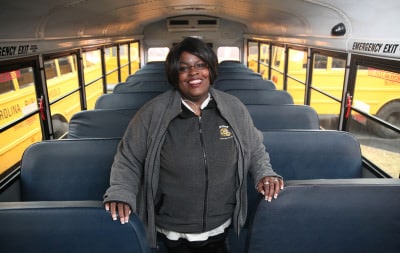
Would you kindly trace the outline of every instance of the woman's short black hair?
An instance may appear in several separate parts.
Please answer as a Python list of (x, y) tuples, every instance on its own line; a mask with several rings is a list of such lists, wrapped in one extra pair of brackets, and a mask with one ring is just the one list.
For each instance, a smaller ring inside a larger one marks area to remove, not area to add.
[(167, 56), (166, 61), (166, 72), (169, 83), (173, 85), (176, 88), (178, 88), (179, 82), (180, 57), (183, 52), (187, 52), (196, 56), (206, 63), (208, 67), (210, 75), (210, 84), (213, 84), (217, 76), (217, 71), (218, 59), (211, 47), (201, 40), (196, 38), (190, 37), (186, 37), (185, 39), (176, 45), (172, 48)]

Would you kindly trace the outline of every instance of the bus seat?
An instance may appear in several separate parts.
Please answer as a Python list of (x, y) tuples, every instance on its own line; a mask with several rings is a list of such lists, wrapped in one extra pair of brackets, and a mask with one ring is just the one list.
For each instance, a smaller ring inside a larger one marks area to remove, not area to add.
[(255, 79), (263, 79), (263, 77), (258, 73), (250, 71), (245, 71), (241, 70), (243, 71), (230, 71), (218, 73), (217, 78), (216, 80), (231, 79), (231, 80), (236, 79), (246, 79), (250, 80)]
[(123, 108), (130, 109), (128, 108), (134, 109), (138, 109), (142, 106), (148, 101), (163, 92), (158, 92), (142, 92), (120, 93), (116, 93), (104, 94), (99, 97), (96, 101), (95, 105), (95, 109), (125, 109)]
[(287, 91), (281, 90), (263, 90), (257, 89), (259, 90), (253, 89), (234, 89), (225, 91), (225, 92), (235, 96), (239, 98), (244, 104), (294, 104), (293, 98)]
[(220, 75), (225, 76), (227, 74), (242, 73), (246, 74), (247, 73), (257, 73), (250, 69), (243, 66), (244, 67), (239, 66), (233, 67), (222, 67), (218, 66), (218, 76)]
[(255, 125), (259, 130), (264, 131), (270, 130), (291, 129), (320, 129), (318, 114), (312, 107), (304, 105), (288, 105), (246, 105), (252, 118)]
[(286, 253), (293, 252), (301, 253), (318, 252), (340, 253), (345, 252), (399, 252), (400, 246), (399, 234), (400, 228), (400, 203), (399, 199), (400, 193), (400, 181), (393, 179), (365, 179), (333, 180), (306, 180), (302, 182), (287, 182), (286, 186), (277, 199), (269, 203), (264, 200), (259, 202), (255, 215), (250, 227), (247, 253), (274, 252)]
[(162, 92), (172, 88), (172, 86), (167, 82), (169, 81), (146, 81), (142, 80), (134, 83), (120, 83), (115, 86), (113, 90), (114, 93), (139, 92), (138, 91), (144, 92), (151, 91), (160, 91)]
[(139, 69), (135, 74), (138, 73), (153, 72), (151, 71), (157, 72), (161, 72), (165, 73), (165, 61), (151, 61), (149, 62), (148, 62)]
[(254, 79), (250, 80), (246, 79), (224, 79), (220, 80), (216, 80), (214, 84), (214, 88), (217, 89), (224, 91), (230, 90), (241, 89), (254, 89), (259, 90), (261, 89), (274, 90), (276, 89), (275, 85), (272, 81), (268, 80), (260, 79)]
[(321, 179), (331, 179), (362, 178), (362, 161), (360, 145), (356, 138), (348, 132), (331, 130), (282, 130), (280, 131), (263, 131), (263, 141), (270, 156), (270, 162), (275, 171), (279, 174), (286, 180)]
[(227, 230), (227, 237), (228, 253), (241, 253), (245, 252), (245, 245), (249, 227), (250, 223), (249, 222), (254, 215), (255, 210), (258, 202), (261, 195), (256, 191), (254, 179), (250, 173), (248, 173), (247, 178), (247, 206), (248, 206), (246, 222), (242, 228), (240, 232), (239, 237), (235, 232), (232, 226)]
[(109, 177), (112, 163), (120, 139), (85, 139), (67, 140), (63, 139), (38, 142), (29, 146), (24, 152), (21, 163), (21, 201), (55, 201), (78, 200), (102, 200), (105, 191), (109, 185)]
[[(346, 179), (361, 178), (361, 156), (360, 147), (356, 139), (350, 134), (346, 132), (327, 130), (283, 130), (279, 131), (263, 131), (265, 149), (269, 152), (272, 168), (286, 180), (321, 179)], [(255, 189), (255, 182), (249, 173), (247, 186), (248, 208), (248, 214), (245, 226), (242, 230), (239, 239), (232, 229), (228, 230), (228, 243), (231, 253), (240, 253), (245, 252), (246, 238), (249, 232), (249, 228), (252, 218), (256, 211), (258, 202), (261, 196)], [(306, 199), (307, 195), (302, 197)], [(278, 199), (285, 197), (281, 196)]]
[(129, 219), (129, 223), (122, 225), (118, 222), (112, 221), (110, 214), (105, 211), (101, 201), (57, 201), (43, 202), (39, 201), (37, 202), (4, 202), (0, 203), (0, 228), (1, 248), (2, 252), (24, 253), (29, 252), (47, 252), (68, 253), (73, 252), (88, 253), (96, 252), (98, 253), (121, 252), (151, 253), (147, 240), (143, 224), (136, 215), (132, 214)]
[(74, 114), (70, 120), (69, 125), (68, 139), (85, 138), (121, 138), (123, 135), (129, 123), (138, 109), (96, 109), (94, 110), (81, 111)]
[(218, 63), (218, 69), (222, 69), (239, 68), (244, 68), (249, 69), (246, 66), (239, 61), (237, 60), (224, 60)]
[(143, 76), (141, 75), (147, 76), (151, 75), (155, 76), (156, 75), (160, 77), (158, 78), (164, 78), (161, 80), (165, 80), (166, 78), (165, 66), (165, 62), (164, 61), (160, 61), (158, 62), (149, 62), (132, 74), (127, 77), (127, 80), (131, 78), (129, 77), (136, 76)]
[(152, 71), (154, 72), (150, 72), (136, 73), (127, 77), (125, 83), (132, 84), (132, 85), (138, 82), (143, 81), (163, 81), (168, 82), (167, 78), (164, 72), (160, 72)]

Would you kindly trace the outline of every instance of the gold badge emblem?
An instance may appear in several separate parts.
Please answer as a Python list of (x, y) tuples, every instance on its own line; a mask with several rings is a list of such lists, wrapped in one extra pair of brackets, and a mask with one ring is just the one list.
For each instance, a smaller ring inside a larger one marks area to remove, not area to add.
[(227, 138), (232, 136), (232, 135), (231, 131), (230, 131), (228, 126), (220, 126), (220, 136), (223, 138)]

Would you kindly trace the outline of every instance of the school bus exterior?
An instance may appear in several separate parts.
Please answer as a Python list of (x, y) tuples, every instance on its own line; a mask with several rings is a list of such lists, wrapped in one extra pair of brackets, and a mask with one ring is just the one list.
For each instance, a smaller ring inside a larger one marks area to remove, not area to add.
[[(321, 93), (312, 92), (313, 99), (310, 105), (317, 111), (321, 118), (325, 119), (339, 114), (341, 109), (340, 104), (340, 100), (344, 97), (355, 108), (363, 112), (374, 115), (393, 124), (399, 124), (400, 119), (399, 115), (400, 111), (400, 94), (398, 93), (400, 86), (400, 78), (399, 74), (388, 71), (362, 66), (357, 69), (356, 88), (352, 97), (343, 93), (345, 74), (345, 59), (338, 58), (317, 54), (314, 57), (314, 66), (312, 76), (312, 87), (323, 91), (336, 99), (336, 101), (320, 94)], [(296, 104), (303, 104), (305, 96), (305, 85), (298, 85), (305, 82), (307, 58), (307, 52), (295, 50), (289, 50), (288, 65), (288, 74), (291, 78), (287, 78), (287, 89), (291, 94)], [(260, 55), (261, 62), (260, 71), (264, 79), (270, 79), (275, 82), (277, 89), (284, 89), (284, 80), (283, 76), (285, 57), (284, 48), (274, 46), (271, 61), (272, 67), (271, 78), (266, 70), (269, 63), (267, 54), (268, 50), (261, 50)], [(391, 137), (393, 133), (368, 121), (367, 118), (353, 111), (352, 118), (356, 121), (369, 127), (374, 133), (383, 137)], [(253, 54), (249, 56), (249, 67), (257, 72), (258, 63), (257, 56)]]
[[(20, 160), (24, 150), (31, 144), (43, 140), (42, 135), (40, 117), (46, 117), (41, 111), (41, 99), (36, 97), (35, 87), (33, 82), (34, 78), (31, 68), (26, 68), (9, 72), (1, 73), (0, 78), (0, 84), (1, 88), (0, 97), (0, 127), (3, 127), (39, 110), (39, 116), (34, 115), (10, 128), (0, 135), (0, 174), (17, 163)], [(68, 56), (47, 61), (45, 65), (46, 73), (48, 96), (49, 96), (54, 135), (55, 139), (62, 137), (68, 130), (68, 122), (73, 114), (81, 110), (80, 95), (78, 91), (78, 79), (76, 65), (72, 56)], [(103, 92), (103, 87), (101, 82), (96, 82), (87, 87), (88, 95), (86, 99), (88, 105), (88, 109), (93, 109), (95, 101)], [(95, 76), (101, 76), (101, 70), (100, 65), (85, 63), (86, 69), (85, 71), (86, 77), (89, 81)], [(62, 96), (67, 96), (62, 101), (58, 101)]]

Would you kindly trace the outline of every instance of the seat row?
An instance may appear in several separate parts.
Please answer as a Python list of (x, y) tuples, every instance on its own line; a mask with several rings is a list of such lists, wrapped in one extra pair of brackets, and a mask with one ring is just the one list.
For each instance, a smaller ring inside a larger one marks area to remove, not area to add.
[[(228, 246), (231, 253), (290, 252), (306, 253), (311, 252), (398, 252), (400, 247), (398, 237), (400, 213), (400, 203), (398, 199), (400, 188), (399, 180), (381, 179), (350, 179), (346, 180), (314, 180), (286, 182), (286, 186), (277, 199), (269, 203), (259, 197), (246, 231), (241, 232), (239, 241), (231, 228), (228, 232)], [(38, 202), (0, 203), (0, 236), (2, 244), (2, 251), (19, 253), (28, 252), (134, 252), (150, 252), (141, 222), (135, 215), (131, 215), (129, 223), (124, 225), (112, 221), (109, 214), (105, 212), (100, 201), (58, 201), (48, 202), (36, 201)]]
[(113, 222), (110, 216), (104, 209), (102, 202), (102, 196), (109, 183), (110, 167), (120, 139), (108, 139), (106, 140), (63, 140), (45, 141), (34, 144), (25, 151), (22, 160), (20, 182), (20, 198), (14, 202), (0, 202), (0, 231), (1, 251), (18, 253), (33, 252), (55, 252), (59, 253), (80, 252), (88, 253), (97, 252), (125, 252), (150, 253), (151, 251), (147, 243), (144, 226), (136, 215), (131, 215), (129, 223), (122, 226), (117, 222)]
[[(121, 138), (123, 135), (128, 125), (138, 109), (96, 109), (79, 112), (73, 115), (69, 123), (69, 127), (68, 138)], [(319, 129), (319, 119), (317, 113), (311, 107), (303, 105), (246, 105), (255, 125), (261, 131), (285, 129)]]
[[(214, 87), (221, 90), (236, 89), (240, 87), (246, 86), (246, 88), (269, 89), (275, 89), (275, 86), (273, 82), (269, 80), (264, 80), (260, 74), (251, 70), (239, 62), (233, 61), (222, 62), (218, 66), (218, 76), (214, 83)], [(165, 72), (165, 67), (164, 62), (154, 62), (145, 65), (142, 69), (138, 70), (135, 74), (131, 75), (122, 83), (116, 85), (113, 90), (114, 93), (121, 93), (142, 91), (164, 91), (171, 88), (171, 86), (168, 82)]]
[[(119, 143), (120, 138), (93, 138), (91, 139), (76, 139), (43, 141), (29, 146), (24, 153), (21, 164), (21, 201), (84, 200), (101, 200), (104, 192), (108, 185), (111, 165)], [(295, 180), (329, 178), (362, 178), (362, 167), (360, 146), (355, 137), (346, 132), (330, 130), (283, 130), (279, 131), (263, 131), (264, 143), (270, 156), (271, 163), (275, 171), (281, 175), (286, 180)]]
[[(240, 73), (234, 75), (232, 74), (224, 78), (219, 78), (213, 83), (214, 88), (224, 91), (227, 91), (233, 89), (263, 89), (272, 90), (276, 89), (275, 84), (270, 80), (265, 80), (261, 78), (253, 79), (249, 78), (248, 76), (244, 76)], [(113, 89), (113, 93), (121, 93), (140, 92), (155, 91), (162, 92), (167, 90), (171, 88), (171, 84), (166, 80), (157, 76), (151, 75), (145, 78), (143, 77), (139, 79), (132, 80), (132, 77), (128, 78), (126, 82), (117, 84)]]
[[(129, 223), (124, 225), (112, 221), (109, 214), (105, 212), (103, 205), (101, 201), (36, 201), (34, 202), (6, 202), (0, 203), (0, 231), (1, 251), (17, 253), (38, 252), (71, 253), (69, 252), (91, 253), (96, 252), (100, 253), (119, 252), (132, 253), (130, 252), (143, 253), (152, 253), (147, 243), (143, 224), (136, 215), (131, 215)], [(71, 187), (64, 183), (65, 188)]]
[[(68, 138), (118, 137), (121, 137), (130, 121), (139, 108), (143, 106), (145, 103), (161, 93), (161, 91), (153, 91), (143, 92), (121, 93), (113, 93), (100, 96), (96, 102), (94, 110), (81, 111), (73, 115), (69, 123), (69, 131)], [(319, 119), (315, 110), (308, 106), (302, 105), (295, 105), (292, 97), (288, 92), (280, 90), (235, 89), (225, 91), (239, 98), (247, 107), (257, 128), (263, 131), (281, 129), (319, 129)]]
[(393, 179), (347, 179), (343, 180), (314, 180), (287, 182), (286, 187), (281, 193), (279, 198), (270, 203), (259, 199), (247, 236), (245, 250), (240, 252), (257, 253), (273, 252), (288, 253), (295, 252), (299, 253), (318, 252), (340, 253), (347, 252), (399, 252), (400, 248), (399, 232), (400, 228), (400, 201), (398, 201), (400, 190), (399, 180)]
[[(265, 202), (255, 190), (253, 181), (249, 175), (247, 186), (248, 192), (248, 220), (238, 239), (229, 228), (229, 245), (231, 253), (276, 251), (281, 252), (309, 252), (315, 250), (326, 252), (375, 252), (382, 249), (393, 252), (400, 247), (394, 235), (399, 231), (399, 204), (397, 200), (400, 189), (398, 182), (378, 179), (362, 179), (362, 168), (360, 147), (356, 139), (347, 132), (319, 130), (318, 117), (310, 116), (301, 116), (300, 109), (291, 115), (283, 112), (283, 108), (303, 108), (286, 104), (268, 105), (270, 110), (265, 110), (264, 105), (247, 104), (256, 125), (275, 124), (273, 116), (264, 117), (266, 111), (293, 119), (298, 116), (297, 121), (315, 122), (308, 130), (271, 130), (263, 132), (265, 145), (269, 153), (273, 168), (284, 177), (287, 186), (278, 199), (270, 203)], [(154, 92), (147, 97), (140, 94), (136, 101), (138, 106), (131, 109), (99, 109), (78, 113), (71, 119), (69, 138), (82, 138), (53, 141), (45, 141), (31, 145), (25, 152), (22, 158), (20, 184), (21, 202), (0, 203), (0, 236), (6, 252), (44, 252), (104, 252), (108, 251), (129, 252), (150, 252), (145, 237), (143, 225), (133, 213), (128, 225), (122, 226), (117, 222), (113, 222), (102, 206), (102, 196), (109, 183), (110, 168), (121, 137), (127, 125), (140, 106), (158, 93)], [(379, 223), (373, 218), (379, 215), (386, 216)], [(92, 119), (86, 120), (87, 112), (95, 112)], [(382, 212), (382, 206), (389, 204), (390, 210)], [(249, 102), (256, 103), (250, 94), (247, 98)], [(348, 240), (349, 233), (357, 242)], [(372, 234), (373, 230), (380, 235), (375, 238)], [(297, 244), (287, 243), (286, 237)], [(117, 97), (112, 97), (116, 102), (122, 103)], [(91, 138), (87, 137), (117, 137), (113, 138)], [(333, 242), (345, 241), (339, 245)], [(16, 237), (19, 245), (14, 244)], [(272, 110), (274, 105), (280, 108)], [(367, 209), (372, 211), (365, 215)], [(124, 123), (116, 126), (116, 122)]]
[[(248, 220), (245, 227), (241, 232), (239, 239), (229, 229), (229, 242), (232, 252), (263, 252), (273, 249), (279, 252), (309, 252), (316, 248), (320, 252), (374, 252), (381, 247), (389, 252), (399, 246), (395, 235), (399, 230), (399, 201), (400, 185), (398, 181), (378, 179), (363, 179), (360, 148), (355, 138), (349, 133), (339, 131), (313, 130), (264, 131), (264, 143), (269, 153), (273, 168), (285, 178), (286, 186), (279, 198), (270, 203), (265, 202), (255, 190), (250, 176), (248, 183)], [(123, 246), (134, 252), (147, 252), (147, 245), (143, 245), (143, 227), (134, 215), (128, 227), (112, 221), (101, 205), (102, 195), (108, 185), (111, 164), (120, 139), (80, 139), (70, 140), (46, 141), (34, 144), (24, 152), (21, 167), (21, 203), (0, 203), (0, 237), (11, 241), (18, 235), (20, 245), (14, 248), (13, 252), (27, 251), (22, 242), (27, 242), (30, 251), (39, 251), (46, 247), (48, 251), (61, 246), (61, 237), (64, 242), (75, 241), (57, 252), (70, 252), (72, 247), (83, 247), (79, 252), (93, 251), (102, 252), (113, 247), (114, 251)], [(97, 251), (97, 246), (105, 249)], [(94, 242), (95, 238), (102, 242)]]
[[(303, 253), (314, 252), (330, 252), (334, 253), (351, 252), (398, 252), (400, 245), (398, 238), (400, 211), (400, 203), (398, 199), (400, 188), (398, 180), (382, 179), (351, 179), (347, 180), (287, 181), (286, 186), (278, 198), (269, 203), (259, 198), (246, 232), (242, 231), (240, 235), (241, 242), (230, 228), (228, 236), (230, 252), (234, 253), (295, 252)], [(114, 222), (104, 210), (101, 201), (61, 201), (39, 202), (0, 203), (0, 236), (2, 244), (2, 252), (22, 253), (27, 252), (81, 252), (85, 253), (98, 252), (150, 252), (141, 222), (135, 215), (131, 215), (129, 223), (124, 225)]]
[[(153, 90), (151, 91), (142, 91), (123, 93), (116, 93), (104, 94), (99, 97), (96, 101), (95, 105), (95, 109), (109, 109), (132, 108), (136, 109), (141, 107), (146, 102), (158, 95), (159, 95), (164, 91)], [(231, 89), (224, 92), (233, 95), (237, 97), (245, 104), (293, 104), (294, 102), (292, 97), (287, 91), (281, 90), (248, 89)]]

